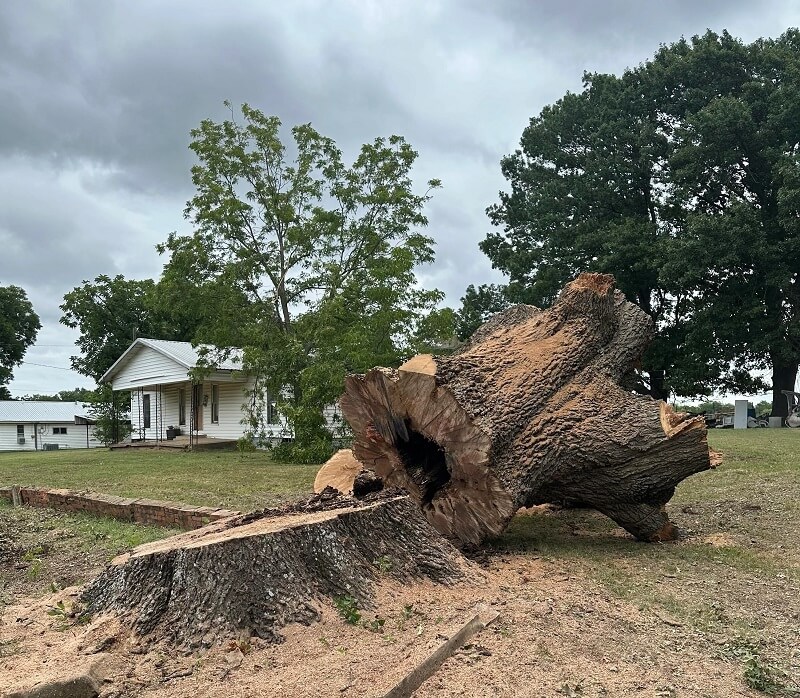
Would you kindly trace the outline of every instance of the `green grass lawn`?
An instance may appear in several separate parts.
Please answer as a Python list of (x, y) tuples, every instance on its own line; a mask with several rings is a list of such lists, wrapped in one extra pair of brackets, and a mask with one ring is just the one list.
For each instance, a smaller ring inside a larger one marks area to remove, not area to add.
[[(132, 449), (120, 450), (92, 449), (65, 451), (0, 453), (0, 485), (14, 484), (89, 490), (122, 496), (170, 500), (198, 505), (222, 506), (244, 510), (270, 505), (310, 493), (318, 466), (274, 463), (266, 452), (247, 453), (210, 451), (202, 452)], [(719, 470), (697, 475), (686, 480), (679, 487), (672, 504), (697, 500), (723, 500), (746, 493), (752, 499), (783, 485), (797, 488), (800, 481), (800, 430), (778, 430), (758, 429), (754, 430), (712, 430), (709, 434), (710, 446), (725, 453), (724, 465)], [(800, 497), (787, 497), (781, 504), (783, 511), (788, 513), (800, 511)]]
[(201, 452), (131, 449), (112, 451), (104, 449), (44, 452), (13, 452), (0, 454), (0, 486), (13, 484), (93, 491), (127, 497), (140, 497), (209, 506), (221, 506), (245, 511), (272, 505), (310, 493), (318, 466), (274, 463), (266, 452), (247, 453), (212, 451)]

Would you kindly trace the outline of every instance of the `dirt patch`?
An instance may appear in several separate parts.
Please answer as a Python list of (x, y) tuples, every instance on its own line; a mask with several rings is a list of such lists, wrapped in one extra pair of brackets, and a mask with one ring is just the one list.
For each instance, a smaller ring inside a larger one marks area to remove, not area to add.
[(0, 619), (0, 692), (67, 674), (104, 652), (115, 661), (101, 696), (183, 698), (263, 695), (290, 698), (322, 696), (380, 697), (468, 617), (481, 602), (500, 612), (499, 618), (451, 657), (415, 695), (424, 698), (459, 696), (686, 696), (708, 698), (723, 696), (796, 696), (800, 679), (800, 589), (796, 548), (787, 544), (797, 520), (786, 516), (784, 500), (773, 493), (753, 500), (683, 498), (670, 513), (686, 534), (679, 543), (656, 545), (639, 544), (592, 510), (541, 507), (521, 513), (504, 537), (474, 555), (486, 578), (451, 587), (432, 584), (398, 585), (384, 579), (378, 586), (374, 609), (344, 608), (320, 602), (320, 623), (285, 627), (283, 644), (267, 644), (256, 638), (218, 637), (208, 651), (183, 654), (168, 646), (143, 642), (113, 618), (97, 618), (83, 625), (75, 589), (33, 599), (21, 597), (41, 593), (43, 581), (28, 582), (27, 567), (16, 568), (25, 549), (45, 543), (52, 546), (41, 562), (86, 580), (105, 563), (110, 551), (81, 550), (83, 538), (67, 535), (60, 515), (40, 510), (2, 523), (7, 511), (0, 511), (0, 563), (8, 597), (16, 596)]
[(717, 547), (734, 547), (737, 545), (737, 541), (729, 533), (714, 533), (700, 538), (701, 542)]
[(36, 595), (54, 585), (59, 588), (70, 586), (89, 580), (102, 569), (108, 558), (108, 554), (101, 544), (93, 547), (85, 546), (80, 536), (66, 525), (64, 515), (50, 510), (14, 509), (5, 506), (0, 512), (0, 604), (22, 596)]
[[(146, 653), (112, 621), (101, 619), (87, 628), (60, 629), (59, 622), (45, 615), (45, 604), (8, 609), (15, 625), (11, 636), (20, 641), (18, 654), (5, 660), (0, 679), (9, 688), (59, 677), (101, 647), (118, 657), (120, 670), (111, 676), (104, 695), (131, 696), (184, 696), (279, 695), (291, 698), (302, 696), (379, 696), (412, 667), (452, 628), (458, 616), (466, 616), (472, 603), (485, 596), (480, 589), (459, 589), (455, 592), (423, 587), (408, 589), (384, 589), (375, 616), (384, 620), (382, 633), (344, 623), (332, 609), (324, 609), (321, 623), (308, 627), (291, 627), (283, 645), (267, 646), (228, 638), (204, 655), (176, 656), (167, 647), (150, 647)], [(490, 594), (501, 615), (497, 626), (486, 630), (445, 665), (416, 695), (604, 695), (641, 695), (641, 691), (693, 691), (692, 695), (748, 695), (722, 661), (712, 662), (702, 652), (684, 647), (671, 653), (663, 647), (678, 631), (661, 629), (658, 619), (643, 618), (634, 607), (609, 601), (571, 578), (551, 578), (545, 565), (525, 565), (509, 573), (495, 573), (494, 582), (513, 582), (517, 593)], [(626, 633), (647, 633), (653, 646), (650, 652), (637, 651), (626, 643)], [(520, 574), (524, 573), (529, 581), (519, 589)], [(412, 606), (411, 617), (406, 619), (401, 609)], [(506, 564), (518, 564), (524, 561), (507, 559)]]
[(448, 587), (426, 584), (403, 586), (387, 583), (380, 585), (375, 608), (348, 625), (334, 606), (321, 607), (321, 622), (308, 626), (288, 626), (283, 644), (267, 645), (257, 639), (220, 637), (207, 653), (182, 655), (163, 645), (144, 646), (114, 619), (100, 618), (86, 626), (64, 623), (64, 618), (47, 614), (60, 600), (68, 609), (78, 596), (71, 592), (8, 608), (0, 626), (4, 640), (16, 643), (16, 653), (0, 660), (0, 684), (9, 687), (57, 676), (101, 650), (116, 658), (119, 667), (102, 690), (104, 696), (214, 697), (272, 695), (293, 698), (321, 696), (381, 696), (473, 612), (475, 605), (483, 602), (500, 613), (500, 618), (454, 655), (415, 695), (438, 696), (753, 696), (761, 695), (745, 685), (740, 661), (725, 654), (721, 639), (620, 598), (568, 566), (528, 555), (501, 555), (488, 559), (485, 582)]

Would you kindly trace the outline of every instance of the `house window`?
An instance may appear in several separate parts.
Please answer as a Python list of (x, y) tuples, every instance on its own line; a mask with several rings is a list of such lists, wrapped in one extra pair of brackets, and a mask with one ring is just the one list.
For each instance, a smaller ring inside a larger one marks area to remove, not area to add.
[(150, 428), (151, 424), (150, 396), (150, 395), (144, 393), (142, 403), (142, 410), (144, 426), (145, 429)]
[(211, 423), (219, 423), (219, 385), (211, 385)]
[(53, 435), (57, 435), (61, 434), (66, 435), (67, 433), (67, 427), (53, 427), (53, 432), (52, 430)]
[(179, 417), (178, 421), (181, 426), (186, 424), (186, 391), (184, 388), (180, 388), (178, 397), (179, 399)]
[(24, 425), (17, 425), (17, 436), (20, 437), (24, 437), (25, 433), (24, 429)]
[(267, 395), (267, 401), (266, 420), (267, 424), (279, 424), (281, 423), (279, 411), (277, 407), (277, 403), (269, 393)]

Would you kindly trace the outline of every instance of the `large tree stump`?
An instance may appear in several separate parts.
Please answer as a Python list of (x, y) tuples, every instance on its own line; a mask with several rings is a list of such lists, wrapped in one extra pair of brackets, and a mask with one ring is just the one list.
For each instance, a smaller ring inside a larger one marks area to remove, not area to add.
[(84, 591), (83, 598), (93, 613), (112, 612), (126, 617), (137, 634), (192, 648), (252, 635), (273, 641), (280, 640), (280, 628), (291, 622), (309, 623), (318, 619), (320, 604), (324, 599), (349, 596), (362, 608), (370, 606), (374, 583), (380, 574), (405, 582), (419, 577), (449, 584), (466, 576), (469, 566), (462, 556), (426, 522), (415, 503), (402, 493), (383, 492), (360, 502), (326, 491), (302, 505), (294, 505), (287, 510), (258, 512), (228, 519), (161, 541), (143, 545), (117, 559)]
[(353, 452), (358, 461), (382, 477), (387, 487), (402, 486), (417, 499), (430, 522), (444, 535), (472, 544), (501, 532), (519, 507), (566, 500), (579, 501), (599, 509), (641, 540), (668, 540), (677, 535), (664, 509), (678, 481), (712, 466), (703, 419), (673, 412), (668, 405), (622, 388), (623, 379), (633, 370), (653, 336), (653, 320), (614, 288), (611, 275), (583, 274), (565, 288), (555, 305), (544, 311), (531, 306), (517, 306), (492, 317), (457, 354), (446, 357), (417, 356), (396, 370), (377, 368), (364, 375), (348, 377), (340, 405), (354, 432)]

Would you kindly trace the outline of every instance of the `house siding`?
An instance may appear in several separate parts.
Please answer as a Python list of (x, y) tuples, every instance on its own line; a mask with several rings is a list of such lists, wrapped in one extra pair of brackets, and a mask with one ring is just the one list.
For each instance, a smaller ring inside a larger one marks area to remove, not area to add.
[(343, 439), (348, 440), (350, 431), (349, 426), (344, 420), (340, 406), (336, 403), (323, 408), (323, 416), (325, 420), (326, 427), (333, 433), (335, 441)]
[[(237, 439), (242, 437), (247, 430), (247, 425), (241, 423), (245, 415), (243, 407), (247, 399), (246, 391), (251, 390), (255, 384), (251, 379), (246, 382), (232, 383), (228, 381), (216, 384), (219, 389), (219, 423), (211, 423), (211, 403), (212, 387), (215, 383), (210, 381), (203, 384), (203, 394), (209, 396), (209, 404), (203, 408), (203, 427), (202, 431), (210, 437), (216, 438)], [(279, 423), (265, 425), (265, 431), (268, 437), (276, 439), (289, 435), (288, 427), (282, 415)]]
[[(185, 435), (190, 428), (191, 382), (180, 384), (161, 386), (160, 396), (158, 389), (131, 392), (131, 405), (132, 439), (165, 440), (168, 426), (180, 427)], [(247, 399), (246, 390), (251, 389), (254, 382), (232, 382), (226, 377), (226, 381), (217, 383), (207, 381), (203, 383), (202, 395), (208, 396), (208, 404), (202, 407), (203, 424), (198, 432), (212, 438), (227, 439), (239, 439), (245, 434), (247, 427), (241, 422), (244, 417), (243, 405)], [(338, 405), (334, 404), (324, 407), (323, 412), (326, 425), (336, 437), (342, 436), (342, 430), (347, 428)], [(280, 414), (280, 423), (265, 425), (266, 437), (272, 440), (290, 438), (292, 434), (284, 417)], [(150, 428), (144, 429), (139, 402), (141, 395), (150, 395)], [(215, 383), (219, 389), (219, 423), (212, 423), (212, 387)], [(182, 386), (186, 393), (186, 424), (179, 426), (179, 390)]]
[[(87, 425), (79, 425), (72, 422), (44, 423), (33, 423), (19, 422), (25, 425), (25, 444), (17, 444), (17, 424), (0, 423), (0, 451), (35, 451), (38, 442), (38, 449), (42, 450), (44, 444), (58, 444), (59, 449), (74, 449), (87, 448)], [(93, 426), (89, 424), (89, 447), (94, 448), (102, 445), (93, 435)], [(53, 427), (67, 428), (67, 434), (53, 434)], [(39, 433), (33, 434), (38, 427)]]
[(213, 382), (204, 383), (203, 390), (209, 397), (208, 405), (204, 407), (203, 424), (203, 431), (211, 438), (238, 439), (243, 435), (246, 427), (241, 422), (243, 415), (242, 406), (245, 400), (245, 383), (216, 383), (219, 391), (219, 423), (211, 423), (212, 410), (211, 399)]
[(113, 380), (113, 390), (126, 390), (166, 383), (171, 383), (188, 378), (188, 369), (173, 360), (148, 347), (141, 347), (119, 371)]
[[(138, 439), (142, 438), (150, 440), (166, 439), (166, 430), (168, 426), (180, 427), (186, 434), (189, 430), (192, 384), (188, 382), (161, 387), (160, 396), (158, 390), (146, 390), (142, 393), (135, 391), (131, 393), (131, 418), (133, 429), (133, 438)], [(242, 406), (245, 400), (245, 389), (253, 384), (249, 382), (232, 382), (228, 376), (222, 376), (227, 380), (215, 384), (219, 386), (219, 423), (211, 423), (211, 387), (214, 383), (209, 381), (203, 383), (202, 395), (208, 395), (208, 404), (202, 408), (203, 426), (199, 431), (209, 437), (225, 439), (238, 439), (245, 433), (245, 426), (240, 423), (243, 417)], [(140, 406), (140, 395), (150, 395), (151, 428), (144, 429)], [(179, 388), (186, 390), (186, 424), (179, 425)], [(272, 430), (276, 433), (280, 432), (282, 425), (275, 425)]]

